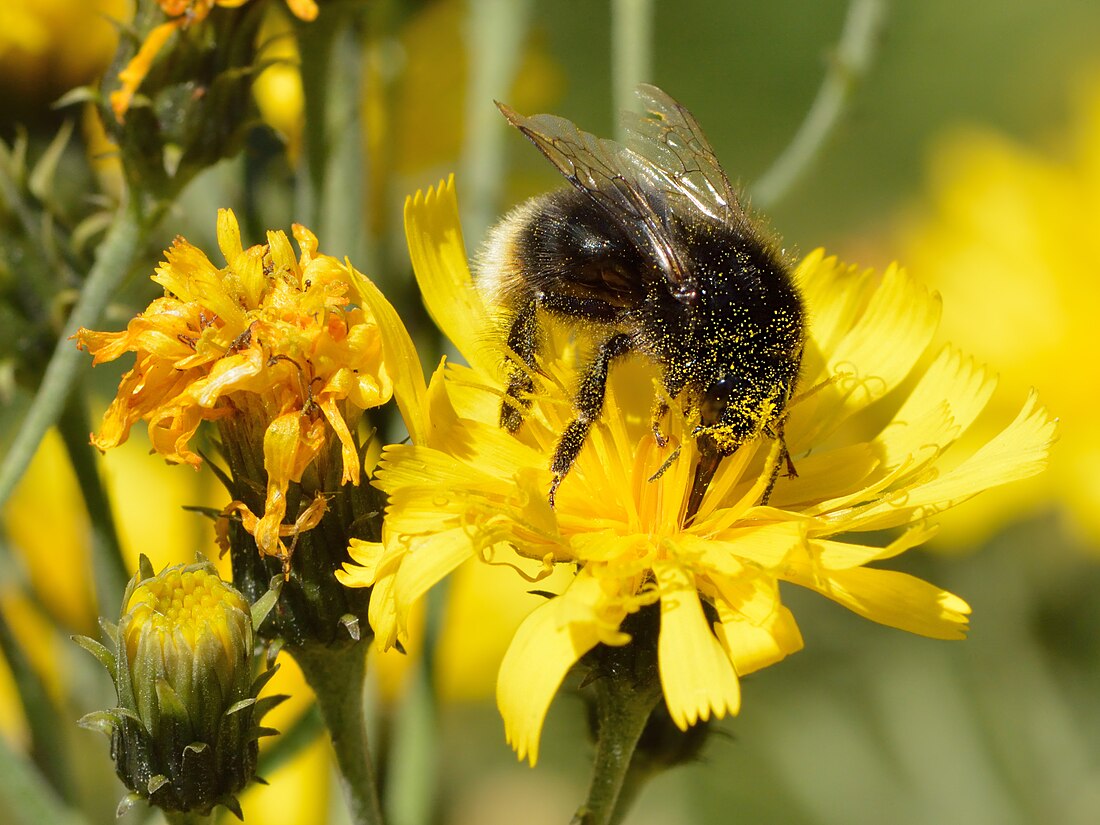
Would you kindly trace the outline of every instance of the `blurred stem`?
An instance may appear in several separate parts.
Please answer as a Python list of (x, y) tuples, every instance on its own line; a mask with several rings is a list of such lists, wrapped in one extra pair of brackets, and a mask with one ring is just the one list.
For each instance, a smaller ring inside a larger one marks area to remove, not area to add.
[(831, 57), (825, 77), (816, 97), (794, 137), (783, 152), (751, 189), (753, 204), (762, 209), (771, 208), (790, 192), (791, 188), (817, 158), (839, 121), (859, 84), (867, 73), (872, 63), (886, 17), (886, 0), (852, 0), (838, 45)]
[(328, 142), (328, 107), (330, 71), (334, 38), (343, 18), (334, 9), (327, 8), (314, 20), (308, 23), (295, 22), (295, 28), (299, 46), (299, 60), (304, 96), (304, 153), (306, 181), (299, 188), (299, 196), (303, 202), (298, 204), (306, 218), (307, 225), (317, 232), (321, 231), (321, 206), (327, 170)]
[(362, 216), (363, 201), (362, 140), (360, 120), (362, 64), (357, 18), (361, 8), (359, 4), (332, 4), (324, 7), (316, 20), (296, 25), (300, 46), (300, 62), (305, 102), (305, 130), (304, 135), (307, 184), (300, 191), (309, 225), (328, 247), (359, 261), (365, 254), (365, 235)]
[(464, 121), (465, 129), (460, 184), (464, 192), (462, 222), (465, 235), (475, 246), (480, 243), (497, 210), (503, 178), (503, 170), (505, 123), (493, 104), (494, 100), (507, 101), (520, 64), (532, 5), (531, 0), (469, 0), (467, 20), (464, 33), (469, 64)]
[(444, 581), (428, 592), (425, 631), (411, 686), (403, 696), (393, 728), (393, 747), (388, 755), (385, 809), (390, 825), (415, 825), (440, 821), (437, 809), (439, 772), (438, 721), (439, 712), (434, 663), (440, 636), (449, 582)]
[(35, 397), (0, 466), (0, 505), (7, 501), (30, 462), (43, 436), (58, 418), (75, 381), (77, 371), (86, 358), (69, 338), (81, 327), (96, 327), (105, 309), (163, 211), (162, 205), (142, 214), (133, 198), (119, 208), (105, 238), (99, 248), (96, 259), (70, 316), (60, 335)]
[[(616, 112), (636, 107), (633, 91), (639, 83), (652, 81), (653, 67), (653, 0), (611, 0), (611, 50), (612, 98)], [(621, 140), (625, 137), (622, 124), (616, 119), (616, 139)]]
[(61, 412), (58, 427), (88, 510), (92, 532), (91, 540), (93, 574), (99, 614), (110, 615), (120, 600), (130, 576), (123, 555), (116, 524), (110, 506), (109, 498), (94, 458), (94, 452), (88, 441), (91, 426), (83, 394), (78, 392), (69, 396)]
[(638, 787), (628, 780), (635, 750), (652, 712), (661, 697), (660, 679), (636, 679), (605, 676), (595, 682), (596, 693), (597, 739), (592, 778), (586, 802), (576, 813), (572, 825), (614, 825), (625, 816), (628, 801), (637, 793)]
[(288, 650), (294, 657), (316, 695), (319, 711), (331, 737), (351, 822), (355, 825), (382, 825), (383, 821), (368, 744), (364, 704), (364, 686), (366, 674), (365, 644), (360, 643), (344, 647), (330, 648), (319, 645), (288, 646)]
[(0, 609), (0, 652), (8, 663), (30, 732), (32, 758), (55, 793), (67, 802), (74, 799), (74, 782), (65, 746), (66, 738), (59, 728), (63, 716), (55, 706), (42, 679), (30, 662), (22, 646), (9, 625), (4, 612)]
[(14, 750), (5, 736), (0, 736), (0, 776), (4, 777), (0, 784), (0, 809), (9, 816), (11, 825), (42, 825), (47, 822), (53, 825), (89, 825), (88, 819), (65, 805), (29, 761)]

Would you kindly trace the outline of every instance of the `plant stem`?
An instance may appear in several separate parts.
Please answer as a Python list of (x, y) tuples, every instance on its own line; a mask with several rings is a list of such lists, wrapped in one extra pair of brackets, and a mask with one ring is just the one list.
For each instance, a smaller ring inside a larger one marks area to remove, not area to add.
[(782, 199), (817, 157), (835, 128), (856, 87), (871, 65), (886, 15), (885, 3), (881, 0), (852, 0), (841, 37), (817, 95), (798, 130), (784, 151), (751, 188), (753, 204), (766, 210)]
[(94, 327), (99, 321), (108, 303), (131, 265), (155, 219), (141, 215), (132, 200), (129, 206), (121, 205), (102, 244), (76, 304), (60, 336), (33, 401), (0, 466), (0, 505), (7, 501), (30, 462), (43, 436), (58, 418), (74, 382), (75, 376), (85, 357), (69, 339), (81, 327)]
[(330, 649), (319, 645), (287, 646), (316, 695), (321, 717), (329, 731), (351, 820), (354, 825), (382, 825), (383, 821), (367, 739), (363, 692), (366, 673), (365, 643)]
[[(639, 83), (653, 81), (653, 31), (654, 5), (653, 0), (613, 0), (611, 5), (612, 41), (611, 48), (612, 100), (616, 111), (636, 108), (638, 104), (633, 92)], [(617, 139), (622, 140), (626, 137), (622, 123), (616, 120)]]
[(490, 101), (508, 101), (522, 58), (533, 6), (532, 0), (471, 0), (463, 32), (467, 53), (470, 57), (464, 118), (465, 134), (459, 177), (462, 188), (462, 224), (466, 238), (478, 244), (496, 215), (504, 178), (503, 165), (506, 132), (505, 122)]
[[(603, 677), (596, 681), (597, 742), (592, 777), (586, 802), (576, 813), (572, 825), (613, 825), (625, 812), (625, 806), (620, 804), (629, 777), (635, 749), (653, 710), (661, 696), (660, 679), (640, 680)], [(631, 787), (628, 793), (635, 794), (638, 787)]]
[(100, 614), (110, 615), (117, 607), (130, 576), (123, 556), (117, 528), (110, 506), (108, 494), (95, 461), (93, 449), (88, 442), (88, 434), (91, 429), (85, 401), (80, 392), (69, 395), (61, 412), (58, 425), (68, 456), (82, 493), (91, 523), (93, 581)]

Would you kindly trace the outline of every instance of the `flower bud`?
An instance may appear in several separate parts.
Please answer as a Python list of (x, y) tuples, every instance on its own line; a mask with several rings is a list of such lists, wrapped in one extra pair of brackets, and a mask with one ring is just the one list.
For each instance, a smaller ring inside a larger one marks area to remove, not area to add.
[(284, 697), (255, 698), (274, 670), (253, 679), (253, 629), (249, 605), (237, 590), (221, 580), (210, 563), (174, 566), (154, 575), (147, 559), (143, 558), (140, 573), (131, 580), (123, 599), (123, 612), (117, 628), (104, 624), (112, 650), (88, 638), (76, 639), (108, 668), (114, 679), (119, 706), (85, 716), (80, 724), (108, 733), (118, 775), (134, 794), (166, 810), (208, 813), (219, 803), (238, 814), (236, 796), (254, 776), (258, 753), (257, 738), (273, 732), (258, 726), (261, 716)]

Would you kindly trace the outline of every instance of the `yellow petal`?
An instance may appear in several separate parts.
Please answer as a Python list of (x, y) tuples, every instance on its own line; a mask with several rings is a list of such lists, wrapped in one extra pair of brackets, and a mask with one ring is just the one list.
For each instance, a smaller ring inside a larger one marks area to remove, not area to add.
[(218, 209), (216, 231), (218, 244), (226, 263), (233, 264), (243, 251), (239, 224), (232, 209)]
[(319, 10), (315, 0), (287, 0), (287, 5), (295, 16), (304, 21), (309, 22), (315, 20), (318, 14)]
[(375, 636), (375, 642), (378, 649), (383, 651), (389, 649), (399, 642), (405, 644), (408, 638), (408, 627), (400, 625), (396, 601), (393, 595), (395, 577), (392, 573), (381, 577), (374, 581), (368, 611), (368, 619)]
[(425, 193), (419, 191), (405, 202), (405, 230), (411, 260), (420, 290), (432, 319), (468, 362), (486, 375), (495, 376), (502, 359), (496, 348), (485, 346), (484, 330), (489, 311), (473, 284), (459, 221), (453, 175)]
[(501, 664), (497, 687), (497, 703), (505, 724), (506, 739), (515, 750), (519, 759), (528, 759), (533, 767), (537, 763), (540, 734), (548, 708), (564, 677), (576, 661), (600, 641), (600, 623), (597, 607), (603, 594), (599, 582), (582, 570), (563, 595), (551, 599), (531, 613), (516, 632)]
[(370, 311), (379, 327), (387, 372), (393, 377), (395, 400), (414, 444), (427, 444), (428, 434), (426, 388), (422, 366), (410, 336), (395, 309), (369, 279), (351, 267), (349, 261), (348, 268), (352, 275), (352, 281), (364, 304)]
[(255, 538), (261, 552), (271, 555), (281, 555), (283, 545), (279, 538), (281, 524), (286, 512), (286, 494), (295, 466), (299, 444), (302, 438), (300, 413), (294, 411), (278, 417), (268, 426), (264, 434), (264, 467), (268, 475), (268, 482), (264, 513), (256, 529)]
[(464, 525), (415, 539), (415, 543), (403, 559), (395, 580), (393, 592), (399, 621), (404, 623), (413, 604), (423, 596), (427, 591), (475, 554), (478, 546), (472, 542)]
[(885, 501), (864, 511), (853, 523), (861, 530), (883, 529), (909, 523), (935, 514), (949, 508), (986, 489), (1034, 475), (1045, 469), (1057, 427), (1056, 422), (1039, 402), (1036, 393), (1032, 391), (1016, 419), (999, 434), (956, 468), (928, 482), (905, 490), (902, 497)]
[(793, 615), (788, 609), (777, 602), (774, 610), (764, 622), (754, 622), (738, 612), (719, 607), (720, 623), (716, 626), (715, 631), (732, 662), (738, 675), (743, 676), (780, 661), (788, 655), (803, 648), (803, 640)]
[(665, 700), (673, 721), (683, 730), (703, 719), (724, 717), (727, 713), (736, 714), (740, 705), (739, 683), (730, 658), (708, 625), (691, 575), (676, 563), (658, 562), (653, 565), (660, 593), (661, 625), (658, 646), (659, 667)]
[(149, 71), (153, 61), (171, 35), (187, 21), (181, 19), (164, 23), (156, 27), (147, 35), (138, 52), (118, 75), (121, 84), (119, 89), (110, 94), (110, 104), (117, 121), (122, 122), (136, 92)]
[[(849, 273), (847, 288), (820, 295), (820, 303), (809, 305), (813, 351), (827, 354), (823, 375), (811, 380), (831, 379), (831, 383), (795, 408), (786, 430), (789, 445), (797, 452), (810, 446), (832, 431), (848, 417), (889, 392), (908, 374), (922, 354), (936, 331), (941, 309), (939, 296), (931, 293), (896, 265), (891, 265), (878, 281)], [(844, 316), (854, 310), (859, 311), (856, 320), (835, 345), (820, 346), (815, 327), (819, 314), (828, 318), (830, 301), (840, 300), (845, 307)], [(864, 293), (857, 305), (845, 294), (857, 290)]]
[(816, 575), (808, 566), (792, 565), (784, 575), (785, 579), (817, 591), (862, 616), (876, 622), (927, 637), (952, 640), (964, 638), (968, 625), (969, 606), (957, 596), (920, 579), (900, 572), (861, 567)]
[(879, 448), (884, 468), (893, 469), (914, 456), (933, 457), (966, 430), (986, 405), (996, 386), (996, 379), (974, 361), (951, 347), (945, 347), (923, 376), (889, 424), (873, 443)]

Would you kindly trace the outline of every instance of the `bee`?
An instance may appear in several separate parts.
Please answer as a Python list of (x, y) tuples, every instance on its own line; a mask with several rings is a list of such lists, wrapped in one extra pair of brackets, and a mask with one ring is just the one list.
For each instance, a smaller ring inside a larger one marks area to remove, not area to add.
[[(575, 416), (562, 433), (551, 461), (550, 503), (575, 462), (602, 407), (612, 362), (632, 352), (649, 359), (661, 369), (664, 393), (657, 392), (652, 419), (653, 435), (663, 447), (667, 442), (661, 424), (672, 398), (697, 425), (693, 432), (700, 455), (686, 514), (693, 516), (721, 460), (763, 432), (781, 440), (785, 410), (798, 377), (806, 333), (804, 304), (782, 251), (747, 212), (693, 116), (673, 98), (652, 85), (640, 85), (637, 92), (647, 114), (625, 112), (626, 145), (586, 133), (566, 119), (544, 113), (527, 117), (498, 102), (499, 111), (564, 175), (572, 187), (537, 196), (512, 211), (488, 234), (479, 265), (478, 282), (507, 312), (506, 344), (512, 352), (499, 426), (515, 433), (530, 407), (542, 338), (541, 312), (595, 329), (599, 343), (581, 375), (573, 400)], [(783, 446), (789, 474), (794, 470)]]

